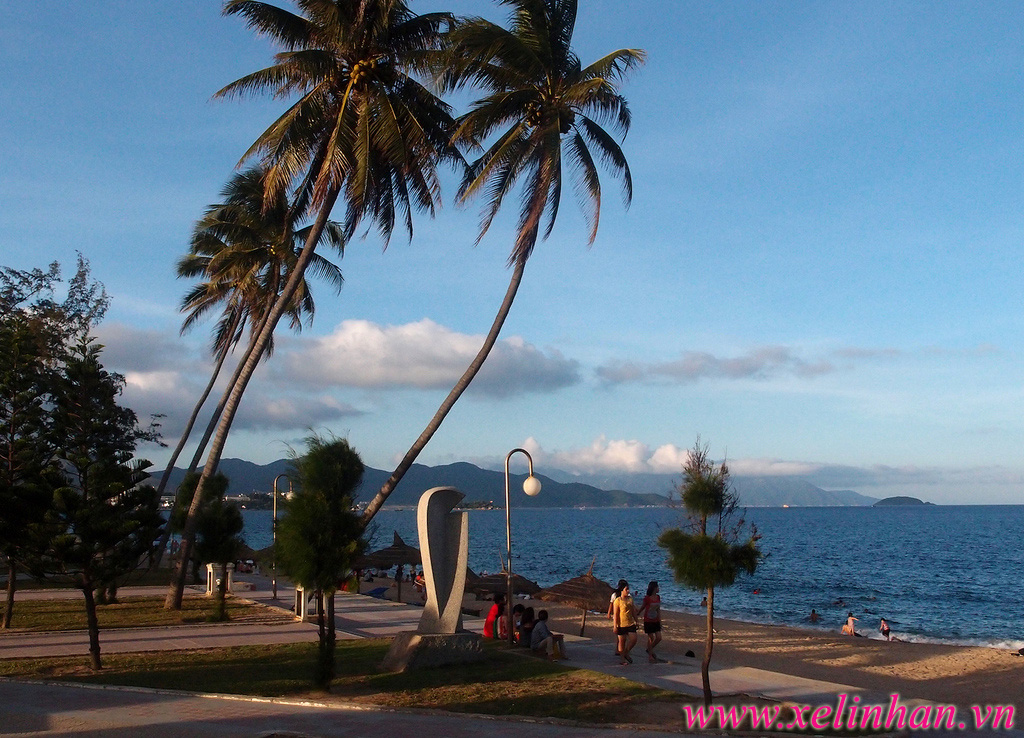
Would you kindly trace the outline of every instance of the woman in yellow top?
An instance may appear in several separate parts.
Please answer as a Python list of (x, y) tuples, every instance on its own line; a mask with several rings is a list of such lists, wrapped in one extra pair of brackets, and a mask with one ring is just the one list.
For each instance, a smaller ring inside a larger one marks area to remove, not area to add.
[(630, 592), (628, 583), (624, 583), (619, 596), (614, 602), (614, 622), (621, 659), (620, 665), (632, 664), (633, 660), (629, 654), (637, 642), (637, 636), (638, 626), (636, 616), (636, 610)]

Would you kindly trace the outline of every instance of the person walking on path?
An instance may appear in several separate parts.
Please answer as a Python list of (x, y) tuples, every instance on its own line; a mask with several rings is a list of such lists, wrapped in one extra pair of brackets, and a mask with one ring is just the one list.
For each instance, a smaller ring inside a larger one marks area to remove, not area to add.
[(651, 581), (648, 586), (647, 593), (642, 602), (640, 612), (643, 618), (643, 629), (649, 641), (646, 649), (651, 664), (658, 660), (654, 650), (662, 639), (662, 627), (660, 613), (660, 589), (657, 581)]
[(616, 631), (615, 622), (615, 601), (620, 597), (623, 587), (627, 585), (626, 580), (620, 579), (610, 597), (607, 615), (608, 619), (612, 622), (613, 631), (616, 635), (616, 644), (615, 657), (621, 656), (621, 651)]
[(614, 622), (621, 659), (620, 665), (633, 664), (630, 652), (636, 644), (638, 627), (636, 617), (636, 609), (630, 593), (629, 584), (625, 583), (621, 590), (621, 594), (614, 602)]

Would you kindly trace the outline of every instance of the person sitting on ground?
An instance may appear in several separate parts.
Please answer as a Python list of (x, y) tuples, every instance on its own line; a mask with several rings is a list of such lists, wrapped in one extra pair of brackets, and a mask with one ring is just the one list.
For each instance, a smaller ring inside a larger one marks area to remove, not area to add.
[(532, 635), (536, 622), (535, 612), (533, 607), (525, 607), (522, 614), (519, 629), (519, 644), (528, 648), (532, 648)]
[(525, 605), (518, 603), (512, 607), (512, 624), (515, 641), (520, 645), (523, 645), (521, 638), (522, 634), (521, 629), (522, 621), (522, 617), (525, 610)]
[(485, 620), (483, 631), (484, 638), (499, 639), (503, 639), (507, 636), (505, 630), (506, 624), (504, 615), (505, 609), (505, 594), (497, 593), (494, 598), (494, 602)]
[(557, 660), (561, 658), (568, 658), (565, 651), (563, 634), (553, 634), (547, 625), (548, 611), (541, 609), (537, 615), (537, 620), (532, 630), (530, 645), (533, 651), (545, 651), (551, 660)]

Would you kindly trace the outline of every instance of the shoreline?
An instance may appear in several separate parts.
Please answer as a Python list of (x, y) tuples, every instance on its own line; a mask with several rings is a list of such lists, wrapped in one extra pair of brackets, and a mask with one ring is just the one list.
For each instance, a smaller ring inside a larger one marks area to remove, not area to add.
[[(977, 704), (1013, 705), (1017, 714), (1024, 709), (1024, 658), (1013, 651), (988, 647), (887, 640), (847, 636), (806, 628), (738, 621), (716, 617), (712, 669), (734, 666), (755, 668), (805, 678), (849, 685), (881, 694), (899, 694), (902, 700), (921, 699), (965, 708)], [(706, 624), (705, 616), (662, 609), (664, 643), (658, 646), (659, 656), (673, 660), (686, 660), (685, 651), (692, 650), (697, 667), (703, 655)], [(579, 616), (570, 609), (556, 604), (559, 612), (557, 623), (562, 632), (578, 633)], [(611, 646), (611, 629), (601, 615), (587, 625), (606, 629)], [(641, 632), (637, 646), (642, 656), (646, 641)], [(554, 616), (550, 603), (541, 603)]]
[[(1012, 705), (1016, 714), (1024, 714), (1024, 658), (1013, 651), (993, 647), (884, 640), (866, 637), (852, 637), (817, 629), (733, 620), (716, 616), (714, 650), (711, 664), (714, 689), (714, 670), (745, 667), (845, 685), (883, 696), (898, 694), (903, 701), (916, 699), (968, 708), (974, 705)], [(699, 671), (706, 629), (706, 616), (662, 608), (663, 641), (657, 648), (659, 658), (692, 663)], [(516, 598), (530, 607), (548, 610), (552, 631), (578, 636), (583, 611), (563, 604)], [(591, 613), (587, 615), (586, 635), (597, 638), (607, 637), (609, 665), (615, 664), (613, 631), (604, 613)], [(492, 602), (467, 598), (465, 604), (486, 611)], [(646, 639), (641, 631), (635, 651), (643, 658)], [(416, 590), (410, 582), (407, 590), (403, 585), (403, 599), (411, 602)], [(386, 580), (379, 580), (374, 586), (382, 586)]]
[[(1015, 653), (1024, 648), (1024, 631), (1020, 639), (961, 639), (915, 634), (909, 634), (893, 629), (893, 642), (924, 645), (947, 646), (966, 648), (986, 648)], [(714, 623), (727, 622), (743, 625), (755, 625), (774, 628), (786, 628), (816, 636), (840, 636), (839, 625), (834, 630), (827, 627), (815, 627), (808, 624), (798, 624), (750, 620), (734, 617), (722, 616), (716, 613)], [(857, 639), (886, 643), (878, 631), (869, 627), (858, 628)], [(682, 617), (698, 619), (703, 625), (705, 616), (700, 613), (675, 609), (663, 605), (662, 612), (671, 612)]]

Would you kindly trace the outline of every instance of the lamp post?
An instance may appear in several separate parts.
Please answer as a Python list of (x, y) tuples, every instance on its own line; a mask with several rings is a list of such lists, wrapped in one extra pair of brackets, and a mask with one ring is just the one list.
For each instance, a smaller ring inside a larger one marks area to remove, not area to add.
[(526, 456), (529, 464), (529, 474), (522, 484), (524, 493), (532, 497), (540, 493), (541, 483), (533, 474), (533, 461), (531, 456), (525, 449), (517, 448), (509, 452), (505, 461), (505, 500), (507, 544), (507, 579), (506, 612), (507, 634), (510, 645), (514, 644), (512, 609), (513, 587), (511, 528), (510, 507), (510, 485), (509, 462), (511, 457), (518, 452)]
[(290, 477), (283, 473), (276, 476), (273, 483), (272, 524), (272, 547), (273, 553), (272, 576), (272, 599), (277, 600), (278, 596), (277, 592), (276, 547), (277, 509), (278, 481), (283, 477), (288, 479), (289, 489), (287, 496), (290, 498), (292, 494), (292, 483)]

